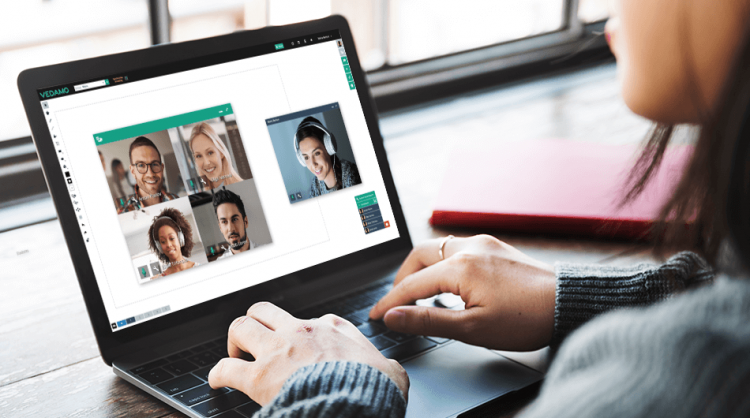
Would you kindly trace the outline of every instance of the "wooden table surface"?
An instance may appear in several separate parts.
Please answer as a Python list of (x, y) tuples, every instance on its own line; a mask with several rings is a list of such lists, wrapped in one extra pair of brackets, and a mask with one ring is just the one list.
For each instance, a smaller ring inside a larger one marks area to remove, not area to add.
[[(0, 319), (0, 417), (94, 416), (162, 417), (183, 416), (117, 377), (101, 360), (58, 220), (0, 234)], [(427, 222), (445, 170), (451, 166), (451, 149), (469, 144), (476, 146), (493, 141), (556, 137), (579, 141), (632, 142), (641, 140), (649, 127), (647, 122), (629, 113), (619, 95), (613, 65), (596, 68), (489, 91), (395, 114), (385, 115), (381, 123), (389, 159), (410, 232), (415, 243), (445, 234), (470, 235), (481, 231), (432, 229)], [(532, 236), (496, 235), (535, 258), (552, 263), (558, 260), (578, 262), (626, 264), (650, 259), (646, 248), (629, 243)], [(638, 254), (617, 258), (619, 254), (634, 248)]]

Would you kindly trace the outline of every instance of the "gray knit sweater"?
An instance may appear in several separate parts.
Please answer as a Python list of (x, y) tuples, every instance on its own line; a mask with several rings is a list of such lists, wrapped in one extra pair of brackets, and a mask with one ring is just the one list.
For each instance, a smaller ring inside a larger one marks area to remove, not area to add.
[[(550, 368), (538, 399), (522, 414), (523, 418), (546, 417), (750, 417), (750, 281), (721, 277), (712, 284), (712, 272), (699, 257), (690, 253), (680, 253), (661, 266), (640, 265), (628, 268), (561, 264), (556, 265), (557, 281), (554, 345), (564, 340)], [(356, 363), (337, 362), (317, 364), (300, 369), (288, 380), (278, 396), (255, 417), (402, 417), (405, 412), (405, 403), (396, 385), (375, 368)]]

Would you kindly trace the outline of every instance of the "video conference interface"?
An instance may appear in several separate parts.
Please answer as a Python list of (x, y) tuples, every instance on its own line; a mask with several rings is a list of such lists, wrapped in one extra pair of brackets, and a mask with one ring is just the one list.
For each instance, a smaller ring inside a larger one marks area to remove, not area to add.
[[(141, 283), (162, 278), (215, 262), (270, 244), (272, 240), (231, 104), (218, 106), (100, 133), (93, 134), (106, 176), (106, 161), (110, 161), (110, 169), (113, 174), (108, 181), (114, 208), (131, 256), (137, 280)], [(126, 161), (129, 168), (126, 172), (122, 161)]]
[(342, 41), (332, 34), (324, 34), (274, 44), (272, 52), (178, 73), (147, 77), (109, 77), (100, 82), (75, 85), (51, 99), (40, 92), (42, 106), (48, 121), (113, 332), (399, 237)]

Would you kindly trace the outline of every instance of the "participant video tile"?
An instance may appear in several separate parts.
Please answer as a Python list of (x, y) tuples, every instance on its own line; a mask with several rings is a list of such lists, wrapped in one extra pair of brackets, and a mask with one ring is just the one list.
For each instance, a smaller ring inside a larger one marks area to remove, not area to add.
[(166, 131), (160, 131), (107, 143), (97, 147), (102, 165), (117, 213), (129, 212), (183, 197), (187, 195), (182, 176), (170, 138)]
[(289, 200), (292, 204), (327, 194), (362, 183), (338, 102), (322, 106), (272, 118), (266, 120), (270, 136)]
[(205, 256), (209, 262), (221, 260), (247, 252), (251, 252), (259, 247), (272, 243), (272, 239), (260, 200), (257, 191), (254, 180), (247, 180), (207, 192), (197, 194), (190, 196), (192, 208), (203, 241), (205, 245)]
[(203, 242), (199, 234), (194, 215), (188, 198), (184, 197), (118, 215), (118, 220), (124, 234), (138, 283), (146, 283), (159, 278), (178, 276), (182, 272), (208, 263), (205, 253)]

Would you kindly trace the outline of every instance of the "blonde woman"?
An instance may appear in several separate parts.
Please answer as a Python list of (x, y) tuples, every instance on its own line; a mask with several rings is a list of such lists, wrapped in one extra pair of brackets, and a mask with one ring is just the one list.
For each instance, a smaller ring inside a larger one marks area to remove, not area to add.
[(226, 146), (220, 139), (212, 127), (205, 122), (201, 122), (192, 128), (189, 144), (196, 166), (199, 175), (207, 179), (206, 189), (213, 189), (222, 185), (229, 185), (243, 180), (232, 165), (231, 157)]

